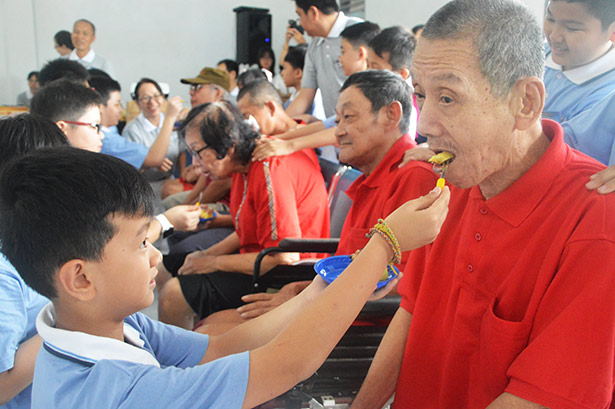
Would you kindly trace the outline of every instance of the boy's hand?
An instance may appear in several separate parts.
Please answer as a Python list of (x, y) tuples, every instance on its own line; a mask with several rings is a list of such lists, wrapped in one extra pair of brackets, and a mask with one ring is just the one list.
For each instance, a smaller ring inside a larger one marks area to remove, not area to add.
[(253, 153), (252, 160), (255, 161), (261, 161), (273, 156), (282, 156), (294, 153), (290, 146), (291, 145), (289, 141), (272, 138), (262, 138), (257, 141), (257, 145)]
[(417, 199), (412, 200), (406, 203), (389, 215), (385, 220), (386, 223), (393, 232), (399, 243), (402, 252), (415, 249), (423, 246), (435, 240), (446, 217), (448, 212), (448, 205), (450, 198), (450, 191), (447, 185), (443, 189), (435, 188), (428, 194)]
[(419, 146), (415, 148), (410, 149), (405, 152), (403, 159), (399, 166), (399, 167), (403, 167), (408, 163), (415, 160), (426, 162), (436, 153), (427, 148)]
[(179, 205), (175, 206), (163, 213), (176, 230), (181, 231), (193, 231), (197, 229), (200, 219), (200, 207), (195, 205)]
[(201, 251), (197, 251), (190, 254), (186, 257), (183, 265), (178, 271), (178, 275), (205, 274), (217, 271), (215, 267), (216, 256), (208, 255)]
[(587, 190), (595, 190), (601, 194), (606, 194), (611, 193), (615, 191), (615, 165), (612, 165), (607, 168), (595, 174), (590, 177), (590, 181), (586, 184)]

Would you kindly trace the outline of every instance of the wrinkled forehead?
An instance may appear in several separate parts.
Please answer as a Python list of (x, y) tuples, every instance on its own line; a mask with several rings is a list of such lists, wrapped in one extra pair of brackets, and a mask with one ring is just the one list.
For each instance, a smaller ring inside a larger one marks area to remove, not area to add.
[(474, 43), (470, 38), (450, 39), (427, 39), (421, 36), (421, 40), (417, 46), (413, 59), (411, 71), (413, 81), (420, 84), (429, 81), (444, 81), (457, 83), (472, 82), (481, 78), (486, 81), (481, 69), (477, 51)]
[(343, 91), (339, 95), (336, 107), (336, 111), (340, 112), (346, 109), (369, 109), (371, 112), (371, 104), (370, 100), (366, 97), (360, 88), (355, 85), (351, 85)]

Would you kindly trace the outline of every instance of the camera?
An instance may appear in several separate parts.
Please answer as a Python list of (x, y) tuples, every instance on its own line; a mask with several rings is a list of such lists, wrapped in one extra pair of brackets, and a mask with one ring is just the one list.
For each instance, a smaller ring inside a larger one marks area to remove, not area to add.
[(290, 28), (296, 29), (297, 30), (302, 34), (304, 34), (304, 29), (296, 20), (290, 19), (288, 22)]

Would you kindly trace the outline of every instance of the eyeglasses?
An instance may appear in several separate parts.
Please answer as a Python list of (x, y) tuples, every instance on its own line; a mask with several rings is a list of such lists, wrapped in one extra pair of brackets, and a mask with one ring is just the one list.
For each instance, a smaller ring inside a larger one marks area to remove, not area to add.
[(190, 91), (192, 91), (196, 92), (200, 90), (203, 85), (204, 84), (191, 84), (190, 87)]
[(152, 100), (157, 100), (161, 98), (163, 96), (160, 94), (156, 94), (158, 95), (150, 96), (143, 96), (138, 98), (138, 101), (142, 103), (148, 103)]
[(88, 126), (96, 130), (97, 134), (101, 132), (101, 127), (102, 127), (100, 123), (90, 123), (74, 121), (65, 120), (62, 122), (64, 122), (75, 125), (82, 126)]
[(197, 150), (194, 150), (188, 147), (187, 150), (192, 156), (194, 158), (196, 158), (201, 159), (200, 154), (200, 152), (210, 147), (207, 145), (206, 145), (201, 148)]

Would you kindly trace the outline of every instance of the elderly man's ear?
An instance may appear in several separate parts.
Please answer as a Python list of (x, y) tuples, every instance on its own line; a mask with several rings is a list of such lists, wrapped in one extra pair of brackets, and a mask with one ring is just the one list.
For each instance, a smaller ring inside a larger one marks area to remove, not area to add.
[(527, 130), (540, 119), (544, 105), (545, 99), (545, 88), (543, 83), (538, 77), (525, 77), (517, 81), (511, 92), (511, 108), (515, 118), (515, 128), (519, 130)]
[(389, 129), (392, 129), (398, 127), (403, 115), (403, 109), (399, 101), (395, 101), (382, 108), (386, 111), (385, 112), (386, 124)]

